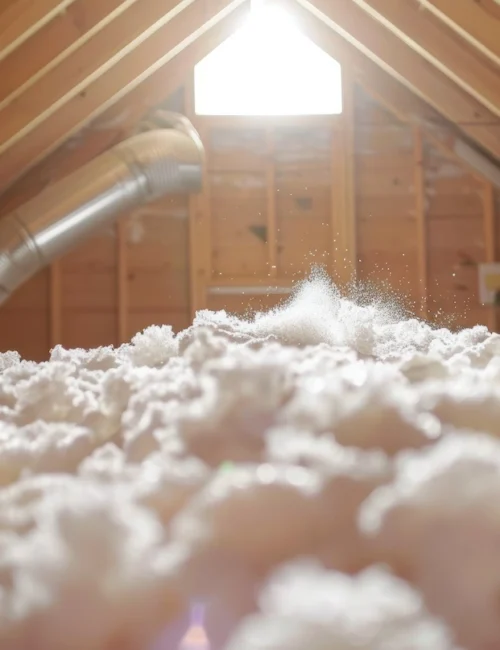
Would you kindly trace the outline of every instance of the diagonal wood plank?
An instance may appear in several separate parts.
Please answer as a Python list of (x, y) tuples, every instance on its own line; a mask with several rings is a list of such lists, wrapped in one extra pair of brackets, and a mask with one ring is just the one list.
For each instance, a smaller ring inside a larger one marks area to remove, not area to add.
[(25, 136), (69, 101), (88, 87), (95, 79), (104, 74), (122, 60), (127, 57), (131, 51), (154, 38), (179, 12), (193, 4), (196, 0), (143, 0), (130, 6), (122, 13), (96, 33), (71, 55), (41, 77), (23, 93), (5, 106), (0, 112), (0, 153)]
[(296, 0), (302, 6), (310, 11), (332, 29), (423, 99), (500, 161), (500, 119), (431, 65), (387, 29), (372, 18), (351, 0)]
[(473, 1), (457, 0), (419, 0), (423, 8), (428, 9), (454, 30), (462, 37), (491, 59), (496, 65), (500, 66), (500, 10), (493, 0), (477, 0)]
[[(165, 100), (176, 87), (183, 85), (189, 75), (193, 74), (194, 67), (217, 47), (244, 25), (248, 17), (250, 8), (250, 0), (246, 0), (241, 5), (221, 19), (218, 23), (202, 33), (197, 40), (188, 46), (175, 57), (174, 65), (168, 65), (160, 68), (121, 99), (101, 114), (92, 124), (92, 128), (98, 130), (105, 130), (119, 126), (126, 129), (130, 128), (151, 109)], [(172, 84), (173, 77), (178, 81)]]
[(0, 10), (0, 61), (4, 58), (53, 18), (57, 14), (64, 11), (75, 0), (18, 0), (7, 5), (4, 9)]
[[(234, 21), (229, 20), (228, 24), (233, 31), (248, 15), (250, 0), (196, 0), (140, 46), (125, 57), (113, 68), (90, 84), (85, 93), (77, 94), (64, 108), (47, 119), (26, 138), (22, 139), (0, 156), (0, 193), (65, 141), (108, 109), (134, 91), (142, 84), (165, 67), (163, 97), (176, 88), (170, 84), (180, 85), (183, 79), (176, 70), (178, 58), (187, 47), (190, 52), (196, 52), (195, 42), (205, 34), (215, 29), (218, 23), (229, 18), (236, 12)], [(191, 67), (199, 60), (191, 55), (187, 59)], [(225, 28), (225, 38), (233, 32)], [(209, 42), (216, 40), (213, 36)]]
[[(459, 161), (469, 171), (482, 180), (487, 180), (469, 160), (462, 157), (455, 147), (459, 133), (444, 118), (425, 102), (353, 45), (333, 30), (315, 15), (304, 7), (296, 0), (282, 0), (276, 2), (293, 17), (303, 33), (320, 48), (335, 59), (344, 67), (350, 70), (354, 80), (376, 101), (393, 113), (399, 120), (422, 128), (422, 133), (449, 158)], [(490, 162), (483, 156), (486, 166), (491, 166)]]
[(110, 21), (138, 0), (76, 0), (63, 12), (57, 14), (24, 42), (22, 47), (16, 48), (0, 62), (0, 109), (4, 106), (6, 100), (11, 100), (29, 85), (35, 83), (40, 75), (48, 72), (48, 66), (53, 67), (60, 63), (62, 57), (67, 57), (97, 30), (101, 28), (105, 21)]
[[(496, 115), (500, 117), (500, 70), (490, 66), (485, 59), (484, 64), (479, 57), (474, 55), (474, 51), (464, 47), (458, 36), (428, 12), (422, 10), (418, 0), (354, 0), (358, 5), (372, 16), (467, 92), (473, 96)], [(500, 42), (500, 24), (498, 38)]]

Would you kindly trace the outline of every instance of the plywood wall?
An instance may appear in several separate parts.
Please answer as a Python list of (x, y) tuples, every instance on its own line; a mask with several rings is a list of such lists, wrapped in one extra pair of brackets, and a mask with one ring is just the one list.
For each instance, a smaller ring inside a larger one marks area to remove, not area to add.
[[(352, 164), (352, 191), (355, 222), (354, 262), (359, 281), (403, 302), (409, 313), (426, 314), (432, 321), (457, 327), (483, 323), (495, 327), (496, 313), (478, 303), (477, 266), (496, 253), (497, 239), (491, 244), (492, 231), (486, 218), (488, 197), (484, 183), (433, 147), (411, 125), (403, 124), (356, 88), (353, 99), (351, 122), (340, 118), (243, 122), (230, 118), (206, 118), (197, 121), (208, 152), (204, 192), (196, 198), (170, 197), (124, 217), (119, 225), (104, 230), (21, 288), (0, 311), (0, 350), (17, 349), (25, 358), (43, 360), (56, 342), (72, 348), (121, 343), (149, 324), (169, 323), (178, 331), (190, 323), (193, 309), (209, 307), (243, 314), (250, 309), (265, 309), (278, 303), (297, 279), (307, 276), (314, 265), (321, 265), (336, 279), (346, 267), (346, 235), (341, 226), (348, 209), (346, 182)], [(54, 181), (70, 169), (66, 159), (54, 159), (49, 176), (46, 168), (0, 208), (4, 212), (35, 194), (45, 182)], [(500, 220), (500, 198), (494, 195), (496, 220)], [(267, 286), (278, 287), (269, 294)]]

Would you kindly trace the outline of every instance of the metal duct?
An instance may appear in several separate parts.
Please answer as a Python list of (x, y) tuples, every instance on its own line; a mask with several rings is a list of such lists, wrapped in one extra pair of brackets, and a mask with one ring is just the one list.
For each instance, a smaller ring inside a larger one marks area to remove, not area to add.
[(198, 135), (187, 119), (174, 115), (169, 124), (173, 127), (138, 134), (116, 146), (70, 175), (46, 189), (30, 201), (0, 220), (0, 304), (4, 302), (12, 292), (41, 269), (82, 241), (101, 227), (112, 222), (126, 211), (170, 193), (191, 193), (200, 191), (202, 184), (203, 146)]

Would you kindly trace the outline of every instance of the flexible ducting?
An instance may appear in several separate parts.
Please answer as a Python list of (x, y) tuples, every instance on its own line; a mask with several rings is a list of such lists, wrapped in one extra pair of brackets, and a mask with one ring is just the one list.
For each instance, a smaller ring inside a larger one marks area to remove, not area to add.
[(170, 127), (138, 134), (116, 146), (45, 190), (31, 200), (0, 220), (0, 304), (4, 302), (14, 290), (48, 264), (84, 240), (101, 227), (112, 222), (126, 211), (171, 193), (194, 193), (200, 191), (202, 183), (203, 146), (195, 130), (183, 116), (172, 115)]

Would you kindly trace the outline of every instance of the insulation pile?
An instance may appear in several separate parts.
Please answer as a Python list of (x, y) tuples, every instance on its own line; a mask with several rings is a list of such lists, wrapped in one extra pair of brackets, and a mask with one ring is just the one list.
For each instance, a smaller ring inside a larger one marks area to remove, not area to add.
[(343, 299), (324, 277), (305, 282), (284, 307), (244, 321), (223, 312), (200, 312), (191, 327), (175, 336), (169, 326), (151, 326), (122, 347), (88, 350), (53, 349), (49, 362), (37, 364), (6, 352), (0, 359), (0, 648), (8, 650), (175, 650), (184, 632), (191, 603), (204, 603), (212, 650), (499, 650), (500, 638), (500, 337), (479, 326), (456, 333), (401, 318), (393, 308)]

